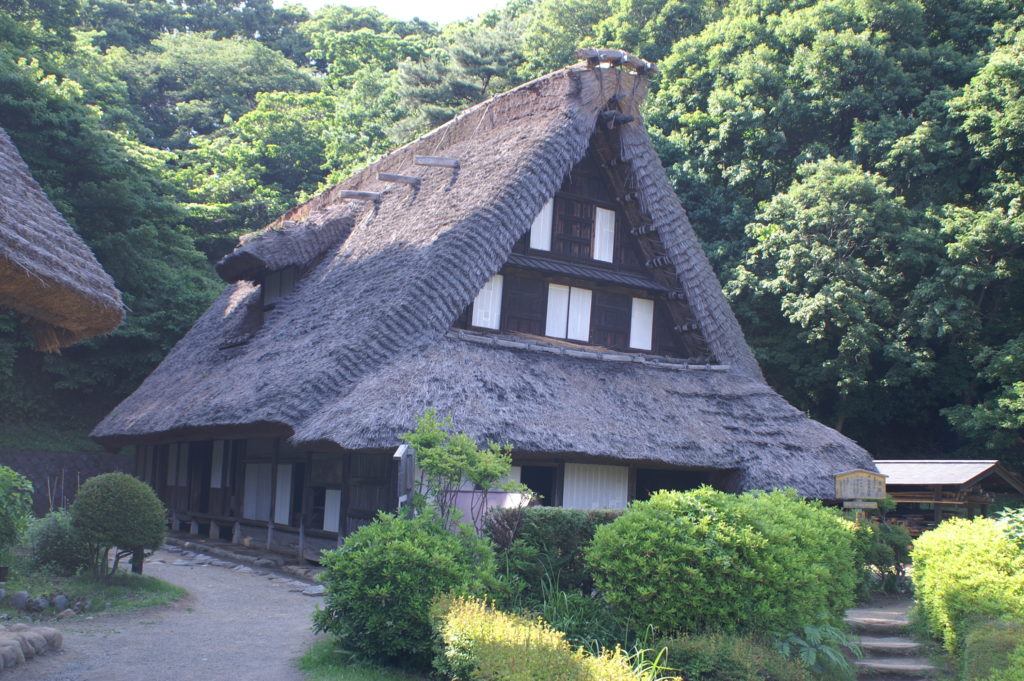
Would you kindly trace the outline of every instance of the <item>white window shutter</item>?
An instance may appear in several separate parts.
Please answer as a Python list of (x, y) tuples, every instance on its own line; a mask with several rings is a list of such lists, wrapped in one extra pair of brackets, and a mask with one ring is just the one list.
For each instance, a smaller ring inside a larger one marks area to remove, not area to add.
[(609, 263), (613, 262), (614, 256), (615, 221), (615, 212), (611, 210), (596, 207), (593, 253), (593, 259)]
[(630, 331), (630, 348), (642, 350), (651, 350), (653, 334), (654, 300), (633, 297), (632, 302), (632, 307)]
[(290, 520), (291, 511), (292, 473), (292, 464), (278, 464), (277, 471), (275, 502), (274, 522), (281, 525), (288, 525)]
[(536, 250), (551, 251), (551, 245), (552, 228), (553, 218), (553, 199), (549, 199), (542, 207), (540, 211), (533, 221), (530, 231), (530, 248)]
[(565, 338), (566, 336), (569, 306), (570, 288), (563, 285), (549, 284), (548, 288), (547, 311), (545, 335), (557, 338)]
[(338, 532), (340, 527), (341, 497), (341, 490), (335, 489), (328, 489), (325, 493), (325, 502), (324, 511), (323, 530), (331, 532)]
[(571, 287), (568, 321), (567, 334), (568, 339), (589, 342), (592, 291), (587, 289)]
[(493, 276), (483, 287), (474, 301), (471, 325), (478, 327), (498, 330), (500, 327), (501, 305), (502, 296), (503, 280), (502, 275), (498, 274)]
[(215, 440), (213, 444), (213, 448), (211, 460), (211, 466), (210, 485), (211, 489), (221, 488), (223, 475), (223, 459), (224, 441), (220, 440)]

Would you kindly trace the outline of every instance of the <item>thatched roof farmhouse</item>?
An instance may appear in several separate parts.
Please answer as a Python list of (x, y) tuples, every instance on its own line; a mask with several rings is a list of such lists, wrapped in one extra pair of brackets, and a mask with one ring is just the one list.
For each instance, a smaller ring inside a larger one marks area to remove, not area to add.
[(489, 99), (291, 211), (262, 231), (248, 236), (216, 268), (228, 284), (223, 293), (145, 382), (98, 426), (92, 436), (106, 446), (138, 445), (140, 470), (194, 528), (227, 534), (224, 524), (243, 520), (234, 532), (254, 533), (253, 520), (277, 530), (343, 534), (398, 499), (404, 474), (392, 456), (417, 415), (431, 405), (476, 436), (513, 443), (516, 474), (552, 502), (575, 506), (620, 506), (655, 489), (708, 483), (733, 490), (790, 486), (811, 497), (831, 498), (834, 473), (874, 467), (868, 454), (844, 436), (806, 417), (767, 386), (642, 125), (639, 108), (646, 91), (646, 62), (615, 52), (589, 52), (587, 60)]
[(79, 340), (112, 331), (120, 324), (124, 315), (120, 294), (89, 248), (53, 206), (31, 174), (7, 133), (0, 128), (0, 235), (0, 308), (11, 308), (25, 316), (39, 348), (46, 351), (56, 351)]

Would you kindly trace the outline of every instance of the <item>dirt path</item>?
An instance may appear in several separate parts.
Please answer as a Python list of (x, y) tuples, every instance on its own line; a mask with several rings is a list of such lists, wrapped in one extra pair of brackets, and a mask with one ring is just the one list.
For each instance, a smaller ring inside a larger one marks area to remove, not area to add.
[(97, 616), (92, 620), (77, 619), (67, 623), (48, 623), (64, 633), (64, 652), (40, 657), (3, 674), (3, 681), (136, 681), (143, 678), (158, 681), (302, 681), (304, 677), (295, 664), (313, 640), (310, 615), (321, 599), (290, 591), (290, 582), (214, 566), (173, 566), (180, 556), (159, 550), (147, 564), (146, 573), (187, 589), (192, 596), (170, 606), (121, 615)]

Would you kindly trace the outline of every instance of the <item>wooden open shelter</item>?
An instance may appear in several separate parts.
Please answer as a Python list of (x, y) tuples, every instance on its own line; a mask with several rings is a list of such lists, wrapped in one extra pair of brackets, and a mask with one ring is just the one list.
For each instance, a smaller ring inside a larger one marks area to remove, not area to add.
[(875, 460), (878, 471), (886, 476), (886, 491), (898, 503), (891, 519), (906, 525), (914, 534), (933, 527), (946, 517), (957, 516), (971, 517), (985, 513), (987, 507), (1003, 497), (1024, 497), (1024, 480), (1001, 465), (998, 460)]

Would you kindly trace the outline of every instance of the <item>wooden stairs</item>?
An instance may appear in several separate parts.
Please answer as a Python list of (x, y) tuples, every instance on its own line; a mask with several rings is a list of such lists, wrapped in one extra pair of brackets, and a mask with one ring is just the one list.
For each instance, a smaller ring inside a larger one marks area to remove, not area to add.
[(909, 599), (880, 601), (868, 607), (849, 609), (844, 620), (858, 636), (865, 657), (854, 662), (857, 669), (858, 681), (939, 681), (940, 670), (923, 655), (922, 645), (912, 640), (909, 635), (909, 623), (907, 614), (912, 603)]

